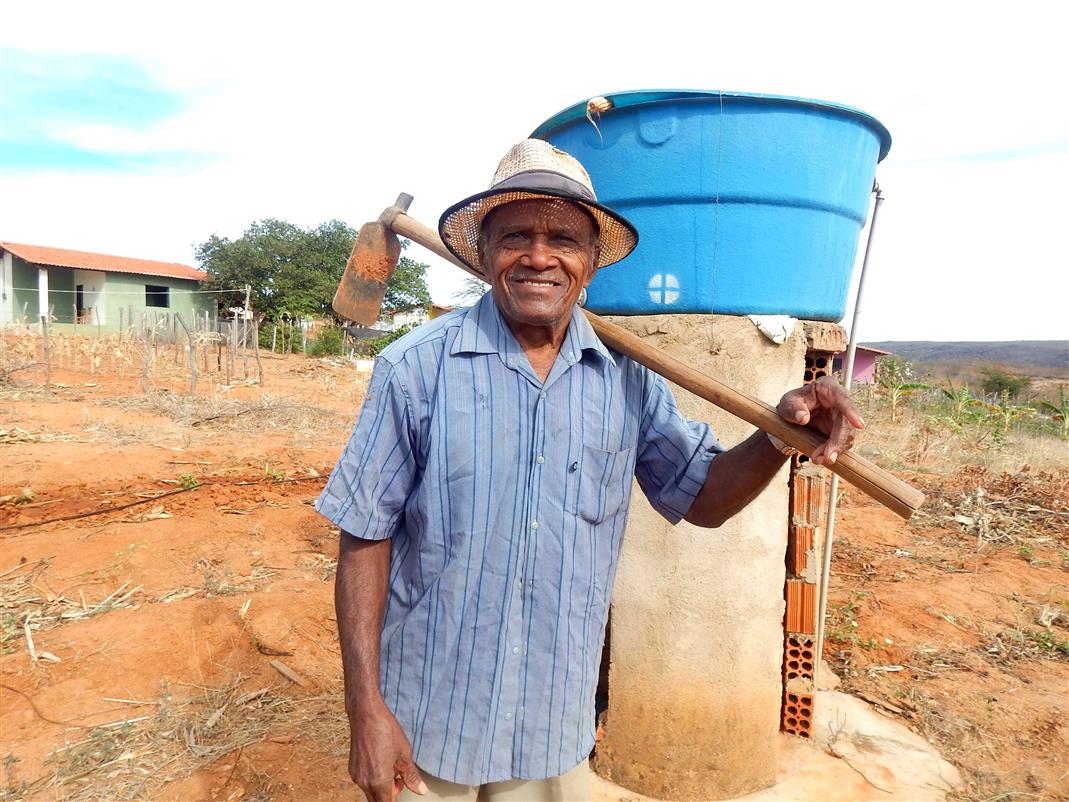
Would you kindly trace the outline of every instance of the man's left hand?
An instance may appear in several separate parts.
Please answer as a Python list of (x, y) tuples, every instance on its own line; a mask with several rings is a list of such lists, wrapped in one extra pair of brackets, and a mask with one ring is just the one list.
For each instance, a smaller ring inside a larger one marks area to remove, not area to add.
[(832, 377), (824, 376), (803, 387), (790, 391), (783, 396), (777, 406), (777, 411), (784, 420), (801, 425), (808, 425), (828, 435), (828, 439), (810, 455), (811, 460), (818, 465), (829, 465), (835, 462), (841, 453), (853, 445), (856, 431), (866, 428), (864, 422), (845, 389)]

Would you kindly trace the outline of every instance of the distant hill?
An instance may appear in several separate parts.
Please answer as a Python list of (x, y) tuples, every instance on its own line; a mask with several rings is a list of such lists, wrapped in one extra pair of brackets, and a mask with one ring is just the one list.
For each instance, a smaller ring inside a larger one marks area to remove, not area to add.
[(1012, 372), (1037, 376), (1064, 377), (1069, 375), (1069, 340), (1052, 340), (1048, 341), (954, 342), (928, 341), (890, 341), (865, 343), (865, 345), (887, 351), (913, 363), (920, 368), (943, 368), (954, 366), (960, 371), (985, 365), (999, 365)]

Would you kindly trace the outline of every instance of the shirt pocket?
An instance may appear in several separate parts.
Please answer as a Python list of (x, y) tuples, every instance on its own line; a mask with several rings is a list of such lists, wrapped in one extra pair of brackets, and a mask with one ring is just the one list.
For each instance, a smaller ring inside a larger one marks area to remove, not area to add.
[(579, 478), (569, 511), (591, 523), (598, 524), (617, 514), (629, 499), (635, 460), (635, 446), (614, 452), (591, 446), (583, 446), (576, 470)]

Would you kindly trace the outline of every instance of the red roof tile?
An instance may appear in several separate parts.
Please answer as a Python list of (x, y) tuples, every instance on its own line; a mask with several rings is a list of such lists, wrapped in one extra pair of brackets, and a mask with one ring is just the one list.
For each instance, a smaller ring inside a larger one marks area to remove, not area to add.
[(181, 264), (86, 252), (43, 246), (23, 244), (0, 241), (0, 247), (29, 262), (41, 265), (124, 273), (139, 274), (195, 280), (204, 280), (208, 274), (190, 266)]

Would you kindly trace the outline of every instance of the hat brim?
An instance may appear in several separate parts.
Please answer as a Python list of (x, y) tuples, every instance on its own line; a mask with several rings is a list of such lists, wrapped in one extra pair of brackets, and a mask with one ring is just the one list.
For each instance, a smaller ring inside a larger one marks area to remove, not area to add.
[(626, 218), (599, 203), (576, 197), (572, 193), (547, 190), (526, 190), (510, 188), (495, 188), (471, 196), (448, 208), (441, 216), (438, 227), (440, 236), (449, 251), (460, 260), (481, 273), (483, 272), (478, 253), (478, 242), (481, 225), (487, 214), (494, 209), (512, 202), (532, 199), (563, 200), (579, 206), (592, 216), (597, 225), (600, 248), (595, 268), (600, 269), (624, 259), (636, 247), (639, 238), (637, 230)]

